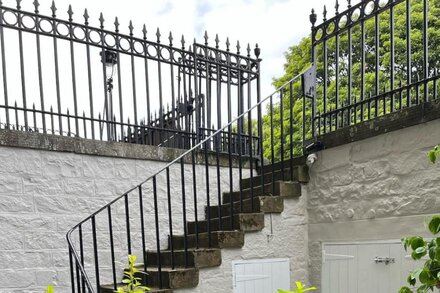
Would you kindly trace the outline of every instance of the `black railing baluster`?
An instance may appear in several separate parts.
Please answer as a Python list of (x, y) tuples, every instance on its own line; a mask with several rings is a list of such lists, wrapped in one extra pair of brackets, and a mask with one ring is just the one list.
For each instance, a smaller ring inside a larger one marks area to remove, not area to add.
[(96, 229), (96, 217), (94, 216), (93, 215), (91, 219), (92, 225), (92, 232), (93, 242), (94, 260), (95, 276), (97, 292), (99, 293), (100, 291), (100, 271), (99, 267), (98, 250), (97, 238)]
[(270, 132), (271, 152), (271, 174), (272, 178), (271, 183), (271, 195), (274, 196), (275, 194), (275, 154), (274, 133), (274, 118), (273, 99), (273, 95), (271, 95), (270, 98), (270, 106), (269, 104), (270, 109), (269, 114), (270, 112)]
[(87, 9), (85, 9), (83, 17), (84, 17), (85, 23), (85, 32), (86, 48), (87, 68), (88, 88), (89, 102), (90, 108), (89, 110), (91, 122), (90, 124), (91, 130), (91, 136), (94, 141), (95, 137), (95, 133), (94, 112), (93, 91), (92, 80), (91, 59), (90, 52), (90, 46), (89, 25), (89, 17)]
[(79, 128), (78, 113), (77, 92), (76, 74), (75, 65), (75, 55), (73, 39), (73, 26), (72, 24), (73, 20), (72, 18), (73, 14), (72, 7), (73, 6), (69, 5), (68, 13), (69, 17), (69, 38), (70, 50), (71, 64), (72, 84), (73, 100), (74, 110), (75, 132), (75, 136), (79, 136)]
[(126, 232), (127, 240), (127, 250), (129, 255), (133, 254), (132, 253), (131, 236), (130, 213), (128, 196), (128, 194), (125, 194), (124, 197), (125, 215)]
[(180, 160), (181, 181), (182, 195), (181, 193), (182, 199), (182, 209), (184, 236), (184, 259), (185, 267), (188, 267), (189, 262), (188, 258), (188, 233), (187, 224), (186, 209), (186, 205), (185, 184), (185, 178), (184, 161), (183, 156)]
[[(80, 224), (78, 228), (79, 238), (80, 256), (80, 261), (83, 268), (84, 266), (84, 251), (83, 238), (82, 225)], [(85, 283), (84, 278), (80, 278), (82, 279), (82, 292), (85, 292)]]
[[(351, 126), (352, 116), (351, 106), (353, 102), (353, 74), (352, 70), (353, 58), (353, 54), (352, 33), (352, 27), (350, 26), (347, 33), (348, 37), (347, 43), (348, 45), (348, 63), (347, 67), (348, 75), (348, 101), (347, 122), (347, 126)], [(349, 9), (350, 7), (352, 5), (349, 5)]]
[(281, 91), (280, 89), (280, 119), (279, 117), (280, 123), (280, 155), (281, 171), (282, 175), (281, 175), (283, 182), (285, 179), (285, 174), (284, 176), (285, 171), (284, 160), (284, 143), (285, 141), (284, 130), (284, 90), (283, 88)]
[(424, 85), (423, 84), (424, 91), (424, 102), (427, 102), (429, 98), (428, 95), (429, 88), (428, 87), (428, 82), (426, 81), (429, 76), (429, 35), (428, 31), (429, 27), (428, 25), (429, 21), (428, 8), (428, 0), (423, 0), (423, 63)]
[[(7, 80), (6, 60), (5, 51), (5, 46), (3, 22), (3, 17), (0, 17), (0, 43), (1, 57), (3, 85), (3, 89), (5, 106), (5, 110), (6, 124), (5, 128), (8, 129), (10, 125), (9, 110), (8, 85)], [(0, 15), (3, 15), (3, 7), (0, 0)]]
[(169, 231), (169, 238), (170, 236), (169, 246), (171, 254), (171, 268), (174, 269), (175, 267), (175, 254), (174, 250), (173, 233), (173, 227), (172, 206), (171, 196), (170, 179), (170, 171), (168, 166), (166, 169), (166, 181), (167, 195), (168, 211)]
[[(390, 92), (394, 91), (395, 85), (395, 33), (395, 26), (394, 11), (394, 7), (392, 4), (390, 7)], [(390, 99), (390, 113), (394, 112), (394, 94), (391, 94)], [(385, 107), (386, 109), (386, 105), (385, 103)]]
[[(56, 11), (57, 9), (55, 5), (55, 2), (53, 0), (51, 8), (52, 12), (52, 27), (53, 41), (54, 55), (55, 77), (56, 88), (57, 104), (57, 110), (59, 126), (59, 131), (60, 135), (62, 135), (63, 129), (62, 125), (61, 106), (60, 82), (59, 77), (59, 64), (58, 51), (57, 32)], [(54, 130), (52, 126), (53, 131), (54, 133)]]
[(110, 248), (111, 260), (112, 274), (113, 288), (116, 292), (117, 288), (116, 272), (115, 261), (115, 254), (114, 241), (113, 232), (112, 213), (111, 206), (108, 206), (107, 209), (108, 218), (109, 232)]
[(412, 24), (411, 17), (411, 0), (406, 0), (406, 43), (407, 63), (406, 67), (407, 75), (407, 105), (405, 106), (410, 107), (411, 105), (411, 89), (410, 85), (412, 82), (412, 48), (411, 31), (412, 27), (411, 22)]
[[(134, 48), (133, 31), (134, 27), (133, 26), (132, 21), (130, 21), (129, 25), (130, 47), (131, 68), (132, 88), (133, 102), (134, 120), (134, 124), (138, 126), (139, 120), (138, 121), (137, 101), (136, 80), (135, 64), (134, 55)], [(138, 141), (138, 130), (135, 126), (134, 137), (136, 144)], [(162, 105), (162, 100), (160, 100), (160, 105)], [(160, 71), (159, 73), (159, 79), (160, 77)], [(162, 122), (161, 125), (163, 126)]]
[[(38, 76), (38, 80), (40, 99), (40, 105), (42, 113), (41, 114), (41, 119), (43, 131), (43, 133), (46, 133), (47, 129), (46, 128), (46, 121), (44, 112), (45, 112), (44, 90), (43, 81), (42, 67), (41, 52), (40, 30), (39, 17), (39, 11), (38, 9), (39, 5), (38, 1), (34, 1), (35, 11), (35, 17), (36, 27), (35, 25), (36, 34), (37, 60)], [(2, 33), (0, 28), (0, 34)], [(1, 20), (0, 22), (0, 27), (1, 25)]]
[(145, 80), (146, 86), (146, 101), (147, 121), (147, 125), (150, 125), (151, 120), (150, 117), (149, 113), (151, 113), (150, 102), (150, 92), (149, 73), (148, 58), (145, 57), (148, 55), (148, 48), (146, 44), (147, 38), (147, 30), (145, 24), (143, 26), (142, 34), (143, 32), (144, 48), (143, 46), (145, 58), (144, 59)]
[(141, 231), (141, 235), (143, 254), (142, 253), (143, 257), (144, 272), (148, 271), (147, 270), (147, 261), (146, 250), (147, 252), (146, 245), (145, 225), (144, 217), (143, 198), (142, 186), (140, 185), (138, 186), (139, 202), (140, 217)]
[[(290, 164), (290, 180), (294, 179), (293, 178), (293, 161), (294, 151), (293, 134), (294, 130), (293, 109), (294, 105), (293, 96), (293, 83), (289, 81), (289, 89), (288, 87), (289, 95), (289, 140)], [(303, 101), (304, 107), (305, 105), (305, 97)], [(312, 125), (313, 123), (313, 116), (312, 118)], [(304, 139), (304, 133), (303, 135), (303, 141)]]
[[(163, 288), (162, 267), (161, 253), (160, 240), (159, 214), (157, 189), (157, 179), (155, 175), (152, 180), (153, 180), (153, 190), (154, 204), (155, 226), (156, 245), (157, 253), (157, 264), (158, 268), (159, 284), (159, 288), (161, 289)], [(171, 241), (173, 240), (172, 238)]]
[[(363, 112), (363, 102), (365, 98), (365, 78), (366, 72), (365, 68), (366, 62), (366, 52), (365, 48), (366, 44), (366, 37), (365, 20), (362, 20), (361, 23), (361, 45), (360, 43), (361, 57), (360, 88), (360, 122), (364, 121)], [(366, 4), (364, 5), (362, 9), (361, 15), (360, 18), (364, 13), (365, 15)], [(355, 109), (355, 116), (357, 116), (357, 113)]]
[[(124, 110), (122, 88), (121, 67), (121, 65), (120, 54), (118, 50), (116, 57), (116, 63), (118, 70), (117, 69), (118, 90), (119, 110), (120, 132), (121, 136), (123, 136), (124, 130)], [(117, 16), (114, 23), (115, 27), (115, 43), (118, 48), (120, 45), (119, 26), (119, 22)]]
[(73, 268), (74, 266), (74, 261), (72, 255), (73, 254), (72, 249), (73, 248), (69, 247), (69, 259), (71, 276), (72, 292), (73, 293), (75, 293), (75, 272)]
[[(340, 88), (340, 66), (340, 62), (339, 58), (340, 54), (340, 40), (339, 35), (336, 35), (335, 40), (335, 81), (336, 85), (335, 90), (335, 106), (336, 110), (338, 110), (340, 101), (339, 102)], [(335, 119), (335, 129), (338, 129), (338, 112), (336, 112)]]
[[(205, 167), (206, 193), (207, 213), (207, 223), (208, 243), (208, 247), (212, 247), (212, 238), (211, 231), (212, 233), (211, 219), (212, 221), (211, 214), (211, 210), (210, 212), (211, 207), (210, 192), (209, 168), (208, 151), (208, 147), (207, 145), (208, 141), (204, 141), (204, 153)], [(233, 221), (232, 217), (230, 221)]]
[(18, 12), (17, 17), (18, 32), (19, 52), (20, 71), (21, 81), (22, 100), (23, 106), (24, 112), (23, 110), (25, 129), (28, 129), (27, 105), (27, 93), (26, 88), (25, 65), (24, 55), (23, 48), (24, 50), (23, 44), (23, 32), (21, 12), (21, 5), (20, 7), (21, 0), (17, 0), (17, 8)]
[[(191, 151), (191, 160), (193, 179), (192, 177), (193, 187), (194, 208), (195, 229), (195, 238), (196, 248), (199, 248), (199, 227), (198, 216), (198, 212), (197, 185), (196, 166), (195, 151)], [(209, 219), (210, 212), (208, 207), (207, 211), (208, 217)]]

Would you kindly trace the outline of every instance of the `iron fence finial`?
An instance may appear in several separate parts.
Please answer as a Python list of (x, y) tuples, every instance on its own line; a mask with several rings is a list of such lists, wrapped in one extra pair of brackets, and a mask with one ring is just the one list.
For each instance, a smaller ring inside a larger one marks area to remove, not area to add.
[(323, 21), (325, 22), (327, 19), (327, 10), (326, 5), (324, 5), (323, 16)]
[(353, 7), (351, 5), (351, 0), (347, 0), (348, 2), (348, 8), (349, 8)]
[(229, 41), (229, 37), (227, 37), (226, 44), (226, 51), (229, 52), (230, 42)]
[(119, 32), (119, 28), (120, 24), (118, 18), (119, 17), (115, 17), (114, 26), (115, 24), (115, 32), (117, 33)]
[(173, 46), (173, 39), (172, 32), (170, 31), (168, 39), (169, 39), (169, 45), (172, 46)]
[(205, 43), (206, 47), (208, 44), (208, 34), (206, 29), (205, 31), (204, 37)]
[(88, 25), (89, 16), (87, 8), (84, 10), (83, 18), (84, 16), (85, 21), (85, 25)]
[(17, 6), (16, 5), (17, 10), (20, 10), (21, 8), (21, 4), (22, 0), (16, 0)]
[(129, 28), (129, 34), (132, 38), (133, 35), (133, 31), (134, 29), (133, 25), (132, 20), (130, 20), (128, 28)]
[(220, 48), (219, 47), (219, 40), (220, 42), (218, 34), (216, 34), (215, 41), (216, 45), (216, 49)]
[(104, 27), (104, 22), (105, 20), (103, 16), (103, 14), (101, 11), (99, 19), (100, 24), (100, 28), (103, 29)]
[(317, 20), (317, 14), (316, 14), (314, 9), (312, 9), (311, 13), (309, 19), (310, 17), (310, 22), (312, 23), (312, 27), (314, 27)]
[(339, 4), (338, 0), (336, 0), (335, 9), (335, 14), (338, 15), (339, 13)]
[(156, 33), (157, 39), (157, 43), (160, 43), (160, 39), (161, 35), (160, 30), (158, 27)]
[(148, 32), (145, 24), (143, 24), (143, 28), (142, 31), (143, 35), (143, 39), (146, 40), (147, 38), (147, 32)]
[(73, 17), (72, 19), (74, 13), (73, 12), (72, 5), (69, 5), (68, 11), (67, 12), (69, 16), (69, 22), (72, 22), (73, 21)]
[(185, 41), (183, 33), (182, 35), (181, 42), (182, 46), (182, 50), (186, 49), (185, 48)]
[(237, 44), (236, 47), (238, 56), (240, 53), (240, 51), (241, 47), (239, 42), (237, 39)]
[(261, 53), (261, 49), (259, 48), (258, 43), (257, 43), (254, 50), (254, 53), (257, 58), (258, 60), (259, 58)]
[(54, 2), (53, 0), (50, 8), (52, 12), (52, 17), (56, 18), (54, 17), (56, 17), (56, 13), (57, 9), (55, 4), (55, 0)]
[(251, 47), (250, 49), (250, 45), (248, 42), (247, 47), (247, 57), (250, 57)]
[[(33, 4), (35, 9), (35, 13), (38, 14), (39, 12), (39, 8), (40, 4), (39, 4), (38, 0), (34, 0)], [(1, 5), (1, 0), (0, 3)]]

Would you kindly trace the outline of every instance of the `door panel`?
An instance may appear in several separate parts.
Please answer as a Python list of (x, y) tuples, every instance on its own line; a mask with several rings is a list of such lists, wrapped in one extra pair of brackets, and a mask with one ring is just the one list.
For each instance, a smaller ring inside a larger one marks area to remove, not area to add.
[(289, 259), (277, 259), (267, 260), (263, 259), (261, 260), (239, 261), (233, 261), (233, 293), (260, 293), (277, 292), (277, 289), (282, 289), (286, 290), (290, 289), (290, 270)]
[[(370, 292), (382, 293), (397, 292), (405, 284), (408, 273), (420, 264), (411, 260), (400, 242), (390, 242), (388, 243), (367, 243), (345, 244), (324, 244), (323, 251), (322, 282), (322, 293), (372, 293)], [(387, 264), (383, 261), (387, 259), (393, 260)]]

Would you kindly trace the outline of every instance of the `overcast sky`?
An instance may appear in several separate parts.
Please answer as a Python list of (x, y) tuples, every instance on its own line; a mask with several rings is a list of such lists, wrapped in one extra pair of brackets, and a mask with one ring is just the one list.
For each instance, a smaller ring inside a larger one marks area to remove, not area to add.
[[(223, 44), (228, 36), (235, 48), (236, 43), (239, 39), (243, 49), (249, 42), (254, 47), (257, 42), (261, 48), (262, 68), (262, 96), (268, 95), (272, 89), (271, 84), (272, 78), (282, 75), (283, 71), (284, 55), (290, 45), (296, 44), (310, 33), (309, 13), (313, 7), (321, 14), (324, 3), (328, 6), (328, 10), (332, 11), (335, 4), (333, 0), (178, 0), (127, 0), (123, 1), (113, 0), (56, 0), (58, 17), (64, 18), (69, 4), (72, 4), (74, 12), (74, 21), (83, 22), (83, 14), (84, 8), (88, 8), (92, 25), (97, 25), (99, 13), (103, 12), (106, 23), (106, 28), (112, 29), (115, 16), (118, 16), (121, 24), (121, 32), (127, 32), (128, 23), (132, 19), (135, 29), (135, 34), (140, 37), (142, 25), (146, 23), (150, 38), (154, 40), (156, 28), (160, 27), (163, 36), (166, 37), (171, 30), (178, 41), (183, 33), (188, 41), (192, 41), (194, 37), (202, 43), (205, 30), (207, 30), (212, 44), (217, 32)], [(40, 0), (40, 13), (49, 15), (51, 0)], [(33, 11), (32, 0), (23, 0), (22, 5), (23, 9)], [(15, 0), (4, 0), (4, 5), (15, 6)]]

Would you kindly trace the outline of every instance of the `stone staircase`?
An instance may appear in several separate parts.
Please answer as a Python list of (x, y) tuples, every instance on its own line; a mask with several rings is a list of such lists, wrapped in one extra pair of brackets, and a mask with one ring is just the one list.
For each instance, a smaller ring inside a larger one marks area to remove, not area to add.
[[(205, 208), (205, 220), (187, 223), (187, 240), (186, 247), (189, 253), (185, 257), (185, 237), (181, 235), (174, 235), (168, 239), (169, 248), (160, 252), (154, 251), (146, 251), (148, 276), (140, 274), (144, 284), (152, 288), (152, 293), (170, 293), (174, 290), (195, 287), (199, 284), (199, 270), (204, 268), (220, 266), (222, 261), (221, 250), (225, 248), (241, 248), (244, 244), (246, 232), (255, 232), (264, 229), (264, 213), (282, 213), (284, 208), (284, 200), (301, 196), (301, 184), (309, 181), (308, 169), (303, 158), (294, 160), (292, 168), (286, 167), (283, 172), (279, 170), (280, 166), (272, 173), (272, 167), (263, 169), (264, 173), (264, 188), (261, 184), (261, 179), (260, 175), (250, 179), (243, 179), (241, 183), (242, 189), (242, 200), (240, 200), (240, 192), (223, 193), (221, 208), (212, 205), (209, 209), (211, 238), (208, 233), (208, 207)], [(161, 275), (164, 289), (157, 289), (160, 283), (159, 272), (157, 268), (158, 257), (162, 266)], [(114, 293), (113, 285), (101, 286), (101, 293)], [(172, 269), (171, 244), (174, 250), (174, 269)], [(275, 183), (275, 193), (272, 194), (272, 183), (273, 179)], [(231, 199), (235, 216), (231, 217)], [(254, 194), (254, 199), (251, 198), (251, 186), (253, 186)], [(143, 265), (137, 268), (143, 271)], [(219, 215), (219, 209), (221, 213), (221, 221)], [(243, 208), (239, 209), (242, 203)], [(198, 233), (196, 237), (196, 228)]]

